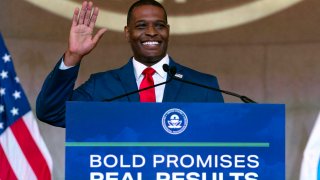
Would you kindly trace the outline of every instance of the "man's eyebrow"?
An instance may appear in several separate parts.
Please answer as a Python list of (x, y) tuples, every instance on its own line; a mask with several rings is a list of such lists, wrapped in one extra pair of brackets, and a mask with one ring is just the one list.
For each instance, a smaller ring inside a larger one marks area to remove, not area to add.
[[(133, 23), (147, 22), (149, 21), (147, 20), (144, 19), (136, 21)], [(154, 22), (161, 22), (167, 24), (167, 21), (165, 20), (157, 20)]]
[(135, 24), (139, 23), (143, 23), (147, 21), (145, 20), (139, 20), (135, 22)]
[(165, 20), (158, 20), (155, 22), (161, 22), (166, 24), (168, 22)]

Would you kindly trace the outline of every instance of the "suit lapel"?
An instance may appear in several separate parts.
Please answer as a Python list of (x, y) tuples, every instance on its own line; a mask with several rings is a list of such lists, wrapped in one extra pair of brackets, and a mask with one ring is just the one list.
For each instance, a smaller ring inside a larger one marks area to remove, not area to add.
[[(139, 88), (137, 86), (135, 77), (133, 67), (132, 58), (129, 62), (118, 71), (120, 80), (125, 91), (125, 93), (129, 93), (130, 92), (135, 91)], [(128, 100), (132, 102), (139, 102), (139, 95), (140, 94), (136, 93), (129, 96), (128, 95)]]
[[(174, 80), (172, 80), (172, 81), (167, 84), (166, 84), (164, 93), (163, 102), (175, 102), (179, 93), (182, 83)], [(170, 58), (170, 66), (173, 66), (177, 68), (177, 72), (176, 74), (182, 75), (183, 78), (183, 72), (182, 74), (183, 69), (180, 65), (176, 63)], [(167, 80), (169, 77), (168, 75)]]
[[(127, 93), (138, 90), (134, 73), (132, 59), (127, 63), (127, 64), (118, 70), (119, 77), (122, 85), (125, 91), (125, 93)], [(179, 93), (182, 83), (174, 80), (172, 80), (172, 81), (167, 84), (166, 84), (164, 92), (163, 101), (164, 102), (175, 102)], [(180, 65), (176, 63), (170, 58), (170, 66), (173, 66), (177, 68), (177, 75), (181, 75), (183, 78), (183, 67)], [(136, 93), (129, 96), (128, 97), (128, 101), (135, 102), (140, 102), (139, 93)], [(169, 78), (168, 76), (167, 79)]]

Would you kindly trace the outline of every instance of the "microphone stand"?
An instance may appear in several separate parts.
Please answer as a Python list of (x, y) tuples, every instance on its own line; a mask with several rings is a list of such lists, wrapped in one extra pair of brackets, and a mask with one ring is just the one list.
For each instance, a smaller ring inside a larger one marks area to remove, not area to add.
[(172, 77), (172, 79), (185, 83), (201, 87), (206, 88), (211, 90), (220, 92), (226, 94), (236, 97), (240, 98), (244, 103), (256, 103), (256, 102), (246, 96), (241, 95), (231, 92), (219, 89), (204, 85), (193, 82), (186, 80), (181, 79), (174, 77)]
[(169, 78), (167, 81), (160, 83), (159, 83), (155, 85), (151, 86), (141, 89), (140, 89), (127, 93), (114, 97), (110, 99), (104, 99), (103, 101), (109, 102), (125, 97), (133, 94), (138, 93), (142, 91), (148, 90), (149, 89), (154, 88), (161, 85), (171, 82), (173, 79), (170, 75)]
[(201, 84), (186, 80), (178, 78), (174, 76), (176, 73), (176, 68), (174, 67), (169, 67), (168, 65), (164, 65), (163, 68), (168, 74), (170, 78), (175, 80), (181, 82), (197, 86), (204, 88), (209, 89), (213, 91), (217, 91), (226, 94), (236, 97), (240, 98), (244, 103), (256, 103), (256, 102), (246, 96), (240, 95), (239, 94), (227, 91), (216, 88)]
[(256, 103), (256, 102), (246, 96), (240, 95), (239, 94), (227, 91), (212, 87), (186, 80), (182, 79), (180, 79), (174, 76), (176, 73), (176, 68), (174, 67), (169, 67), (169, 65), (165, 64), (163, 66), (164, 71), (168, 73), (169, 77), (169, 78), (167, 81), (151, 86), (141, 89), (140, 89), (127, 93), (108, 99), (104, 99), (103, 101), (110, 102), (127, 96), (144, 91), (149, 89), (154, 88), (161, 85), (166, 84), (174, 80), (189, 84), (212, 90), (213, 91), (217, 91), (226, 94), (236, 97), (240, 98), (244, 103)]

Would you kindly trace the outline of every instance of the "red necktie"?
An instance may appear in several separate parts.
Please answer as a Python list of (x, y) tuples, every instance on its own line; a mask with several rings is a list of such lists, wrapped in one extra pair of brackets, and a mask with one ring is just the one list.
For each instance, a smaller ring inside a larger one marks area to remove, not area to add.
[[(148, 67), (141, 73), (145, 76), (144, 77), (140, 85), (139, 89), (141, 89), (152, 86), (154, 85), (154, 81), (152, 76), (155, 72), (156, 71), (152, 68)], [(156, 88), (151, 88), (140, 92), (140, 102), (156, 102), (155, 89)]]

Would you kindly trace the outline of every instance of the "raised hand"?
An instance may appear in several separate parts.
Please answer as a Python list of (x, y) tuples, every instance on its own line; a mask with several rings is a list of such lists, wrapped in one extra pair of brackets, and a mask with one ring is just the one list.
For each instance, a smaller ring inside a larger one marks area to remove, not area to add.
[(67, 66), (73, 66), (79, 63), (83, 57), (92, 51), (98, 42), (106, 31), (106, 27), (101, 29), (94, 35), (93, 30), (98, 16), (99, 10), (96, 6), (93, 10), (93, 3), (91, 2), (84, 1), (80, 12), (79, 7), (75, 9), (72, 22), (69, 39), (69, 44), (68, 49), (65, 53), (64, 62)]

